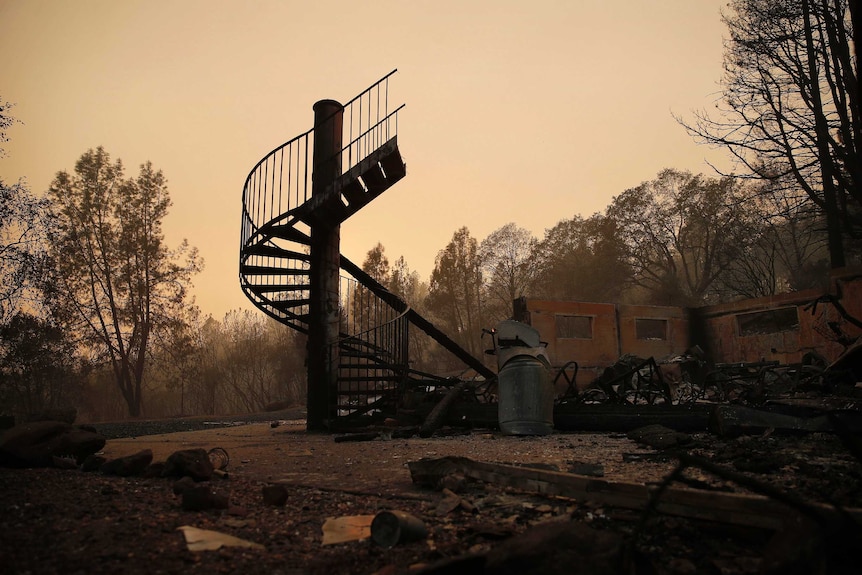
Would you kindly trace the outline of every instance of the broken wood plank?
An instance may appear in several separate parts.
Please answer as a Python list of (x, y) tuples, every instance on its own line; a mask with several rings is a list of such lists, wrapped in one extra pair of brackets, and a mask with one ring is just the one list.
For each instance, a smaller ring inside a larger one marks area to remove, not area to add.
[[(436, 459), (423, 459), (408, 463), (414, 483), (434, 487), (442, 476), (458, 473), (466, 477), (544, 495), (568, 497), (621, 508), (644, 510), (649, 504), (653, 492), (658, 486), (612, 481), (558, 472), (493, 463), (479, 462), (463, 457), (445, 457)], [(762, 528), (777, 529), (796, 514), (791, 508), (770, 498), (759, 495), (698, 490), (686, 488), (667, 487), (655, 507), (658, 512), (689, 518)], [(858, 521), (862, 521), (862, 509), (843, 509)], [(812, 504), (825, 514), (836, 513), (832, 507)]]

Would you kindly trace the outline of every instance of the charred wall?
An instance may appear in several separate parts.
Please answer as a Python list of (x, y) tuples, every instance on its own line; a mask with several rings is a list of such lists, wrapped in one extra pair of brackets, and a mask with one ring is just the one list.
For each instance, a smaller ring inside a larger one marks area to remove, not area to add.
[(858, 337), (862, 331), (841, 313), (841, 308), (853, 318), (862, 319), (862, 274), (844, 271), (833, 275), (829, 291), (808, 290), (700, 308), (694, 312), (703, 330), (702, 339), (708, 346), (708, 356), (717, 363), (776, 361), (784, 364), (801, 363), (805, 354), (813, 352), (832, 362), (844, 351), (846, 343)]
[(672, 307), (625, 305), (604, 303), (542, 300), (522, 298), (515, 302), (515, 318), (531, 325), (540, 332), (542, 341), (547, 343), (548, 355), (553, 366), (559, 368), (571, 360), (579, 364), (578, 385), (586, 385), (622, 355), (663, 358), (684, 352), (688, 345), (688, 310)]
[(813, 352), (832, 362), (844, 351), (846, 344), (862, 334), (862, 330), (845, 316), (862, 320), (862, 270), (842, 270), (832, 275), (829, 291), (808, 290), (693, 309), (673, 307), (547, 300), (520, 298), (514, 302), (514, 318), (531, 325), (539, 331), (553, 366), (558, 368), (572, 360), (579, 364), (578, 385), (585, 386), (621, 356), (629, 354), (644, 358), (653, 357), (659, 362), (684, 353), (694, 345), (700, 346), (713, 363), (756, 362), (766, 360), (788, 364), (801, 362), (806, 353)]

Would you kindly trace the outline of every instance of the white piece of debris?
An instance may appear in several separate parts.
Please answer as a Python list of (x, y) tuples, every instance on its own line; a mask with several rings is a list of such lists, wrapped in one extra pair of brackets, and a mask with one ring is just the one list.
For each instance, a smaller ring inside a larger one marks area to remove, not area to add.
[(371, 537), (371, 523), (374, 517), (373, 515), (357, 515), (355, 516), (346, 516), (335, 518), (328, 518), (324, 523), (322, 527), (323, 536), (322, 539), (322, 545), (328, 545), (361, 540)]
[(177, 528), (184, 534), (188, 549), (191, 551), (198, 551), (217, 550), (223, 547), (240, 547), (265, 550), (263, 545), (242, 539), (226, 534), (215, 531), (202, 529), (186, 525)]

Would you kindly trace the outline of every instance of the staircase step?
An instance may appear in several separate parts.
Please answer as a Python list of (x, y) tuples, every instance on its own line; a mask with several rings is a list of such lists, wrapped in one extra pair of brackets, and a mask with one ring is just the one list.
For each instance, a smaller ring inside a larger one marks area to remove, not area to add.
[(360, 208), (368, 203), (368, 196), (362, 184), (358, 179), (352, 178), (349, 182), (342, 187), (342, 194), (347, 200), (351, 208), (355, 207)]
[(367, 194), (370, 196), (375, 197), (379, 195), (389, 187), (387, 180), (379, 164), (375, 163), (360, 175), (367, 189)]
[(276, 238), (288, 240), (307, 245), (310, 245), (310, 238), (308, 235), (289, 224), (273, 225), (268, 231), (271, 236)]
[(277, 246), (262, 244), (257, 244), (252, 246), (248, 246), (243, 249), (243, 255), (252, 255), (295, 259), (303, 261), (310, 261), (310, 255), (292, 250), (281, 248)]
[(373, 348), (369, 348), (369, 351), (365, 351), (359, 350), (354, 347), (345, 347), (343, 344), (340, 348), (340, 353), (341, 357), (347, 357), (357, 359), (378, 359), (387, 351), (381, 347)]
[(391, 375), (373, 376), (339, 377), (337, 381), (341, 382), (364, 383), (380, 381), (399, 381), (403, 378), (399, 375), (389, 374)]
[[(321, 194), (316, 195), (294, 210), (294, 217), (309, 225), (320, 223), (336, 225), (344, 221), (407, 174), (397, 146), (397, 138), (392, 138), (340, 176), (336, 181)], [(381, 168), (383, 159), (386, 161), (387, 168)]]
[(276, 275), (295, 276), (308, 275), (308, 270), (298, 269), (291, 269), (274, 266), (269, 266), (247, 265), (248, 264), (240, 266), (240, 272), (244, 275)]
[(349, 412), (345, 415), (340, 415), (339, 417), (345, 418), (364, 413), (378, 408), (372, 406), (372, 404), (361, 404), (357, 405), (345, 404), (337, 404), (336, 409), (342, 412)]
[(348, 351), (352, 350), (358, 353), (366, 353), (370, 350), (375, 351), (379, 351), (383, 349), (380, 345), (370, 342), (357, 339), (351, 339), (347, 336), (343, 335), (344, 340), (341, 343), (341, 348)]
[(309, 317), (309, 314), (299, 314), (295, 313), (289, 309), (281, 309), (275, 308), (290, 320), (299, 324), (305, 329), (307, 329)]
[(280, 309), (276, 306), (278, 302), (273, 302), (267, 298), (262, 296), (258, 299), (249, 296), (256, 306), (270, 317), (303, 333), (307, 333), (309, 316), (309, 313), (297, 313), (290, 308)]
[(352, 210), (349, 206), (345, 205), (340, 197), (331, 202), (321, 206), (311, 212), (306, 220), (311, 224), (317, 223), (321, 223), (329, 225), (335, 225), (344, 221), (357, 210)]
[(292, 308), (301, 307), (310, 304), (311, 299), (294, 299), (292, 300), (273, 300), (272, 305), (281, 311), (285, 311)]
[(394, 184), (406, 175), (406, 167), (396, 144), (390, 153), (381, 158), (380, 163), (385, 174), (389, 186)]
[(267, 285), (249, 285), (248, 289), (259, 295), (266, 293), (293, 292), (310, 290), (310, 284), (269, 284)]
[[(381, 352), (384, 350), (362, 352), (354, 349), (346, 348), (342, 345), (339, 348), (339, 354), (341, 358), (346, 358), (347, 361), (354, 363), (362, 363), (364, 360), (375, 361), (381, 359)], [(368, 361), (364, 362), (369, 365)]]
[(334, 196), (333, 187), (329, 187), (323, 194), (314, 197), (300, 207), (296, 213), (297, 217), (304, 223), (310, 226), (314, 226), (318, 224), (331, 225), (336, 225), (342, 222), (356, 211), (345, 205), (340, 195)]
[(389, 370), (389, 371), (401, 369), (403, 367), (396, 364), (386, 363), (375, 364), (373, 363), (340, 363), (338, 367), (340, 369), (367, 370), (365, 371), (376, 370)]

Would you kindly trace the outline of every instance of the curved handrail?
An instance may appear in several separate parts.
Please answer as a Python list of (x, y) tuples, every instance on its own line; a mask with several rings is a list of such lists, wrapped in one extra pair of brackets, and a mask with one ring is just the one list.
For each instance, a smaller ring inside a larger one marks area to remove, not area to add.
[[(245, 181), (244, 190), (247, 189), (248, 183), (256, 170), (268, 159), (276, 154), (284, 148), (303, 138), (308, 136), (314, 132), (314, 127), (305, 132), (278, 146), (262, 157), (250, 171)], [(244, 196), (242, 200), (246, 200)]]
[[(309, 168), (310, 138), (315, 129), (311, 129), (277, 147), (261, 159), (249, 173), (244, 183), (242, 201), (242, 209), (241, 250), (256, 231), (275, 218), (281, 217), (287, 212), (308, 200), (310, 193), (310, 173)], [(287, 166), (285, 175), (285, 158)]]

